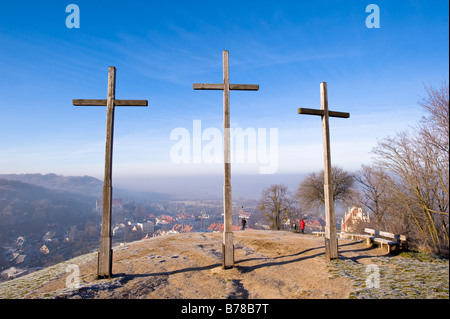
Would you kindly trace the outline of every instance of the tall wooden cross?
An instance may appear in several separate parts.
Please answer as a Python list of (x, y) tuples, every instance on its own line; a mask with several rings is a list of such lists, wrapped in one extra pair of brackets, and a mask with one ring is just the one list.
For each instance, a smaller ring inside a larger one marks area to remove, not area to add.
[(103, 193), (102, 204), (102, 215), (101, 234), (98, 257), (98, 264), (97, 275), (98, 279), (109, 278), (112, 276), (112, 247), (111, 226), (112, 204), (112, 166), (113, 144), (114, 114), (115, 106), (148, 106), (148, 100), (115, 100), (115, 90), (116, 68), (110, 65), (108, 72), (108, 84), (107, 99), (73, 99), (73, 106), (107, 106), (106, 135), (105, 162)]
[(229, 84), (229, 52), (225, 49), (223, 52), (223, 83), (217, 84), (193, 84), (194, 90), (223, 90), (223, 111), (224, 141), (224, 222), (223, 245), (223, 269), (229, 269), (234, 267), (234, 251), (232, 225), (232, 214), (231, 169), (230, 140), (230, 114), (229, 91), (234, 90), (259, 91), (259, 85), (243, 84)]
[(328, 110), (327, 82), (322, 82), (320, 86), (321, 94), (321, 110), (314, 109), (300, 108), (298, 110), (298, 114), (317, 115), (322, 117), (323, 146), (324, 152), (324, 190), (326, 219), (325, 234), (325, 253), (328, 260), (334, 259), (338, 259), (338, 246), (335, 221), (335, 217), (332, 182), (331, 165), (330, 140), (329, 127), (329, 117), (347, 118), (351, 117), (349, 113), (332, 111)]

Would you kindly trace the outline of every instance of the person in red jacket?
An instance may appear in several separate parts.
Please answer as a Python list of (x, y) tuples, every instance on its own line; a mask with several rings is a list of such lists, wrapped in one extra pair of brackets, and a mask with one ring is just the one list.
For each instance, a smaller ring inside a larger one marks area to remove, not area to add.
[(300, 224), (301, 233), (303, 234), (304, 233), (305, 223), (303, 219), (301, 219)]

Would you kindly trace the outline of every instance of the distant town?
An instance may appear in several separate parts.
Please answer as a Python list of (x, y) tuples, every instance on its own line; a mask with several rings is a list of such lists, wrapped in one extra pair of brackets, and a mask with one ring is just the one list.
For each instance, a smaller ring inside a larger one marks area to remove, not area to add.
[[(112, 225), (113, 245), (133, 241), (150, 239), (154, 237), (180, 233), (201, 232), (223, 232), (223, 205), (221, 199), (213, 200), (189, 201), (172, 201), (156, 203), (137, 204), (133, 201), (125, 201), (121, 199), (113, 199), (113, 220)], [(40, 238), (36, 236), (27, 237), (19, 234), (7, 242), (2, 242), (1, 259), (1, 281), (16, 278), (26, 274), (80, 255), (97, 250), (101, 224), (102, 200), (97, 200), (92, 208), (93, 217), (86, 221), (82, 227), (74, 225), (64, 228), (58, 223), (46, 223)], [(246, 220), (246, 229), (270, 229), (269, 225), (265, 224), (263, 220), (256, 210), (258, 202), (250, 200), (244, 203), (249, 206), (233, 205), (233, 231), (240, 231), (242, 218)], [(322, 219), (315, 219), (309, 218), (305, 220), (307, 232), (311, 232), (315, 230), (321, 231), (326, 222)], [(284, 229), (295, 229), (291, 226), (299, 221), (284, 220)]]
[[(0, 176), (0, 281), (16, 278), (37, 270), (98, 250), (101, 226), (102, 204), (102, 181), (88, 176), (65, 176), (53, 174), (12, 174)], [(181, 233), (200, 232), (224, 232), (223, 202), (221, 197), (200, 196), (196, 198), (189, 199), (158, 193), (135, 194), (122, 189), (115, 189), (116, 196), (112, 202), (112, 227), (113, 245)], [(246, 229), (268, 230), (274, 228), (270, 221), (261, 210), (259, 201), (236, 196), (233, 200), (233, 231), (241, 231), (243, 218), (246, 222)], [(297, 231), (301, 217), (305, 222), (305, 232), (323, 231), (325, 224), (323, 214), (302, 212), (290, 219), (285, 216), (281, 222), (281, 230)], [(366, 216), (359, 210), (355, 209), (345, 214), (344, 219), (337, 218), (336, 223), (338, 228), (349, 228), (351, 219), (363, 220)]]

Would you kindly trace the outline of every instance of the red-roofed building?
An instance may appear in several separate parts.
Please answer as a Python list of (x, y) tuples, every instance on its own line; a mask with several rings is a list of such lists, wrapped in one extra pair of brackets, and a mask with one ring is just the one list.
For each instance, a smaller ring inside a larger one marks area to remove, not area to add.
[(185, 225), (175, 224), (172, 229), (173, 232), (184, 233), (190, 233), (192, 230), (193, 226), (187, 225)]
[(239, 209), (238, 215), (239, 213), (239, 218), (242, 218), (240, 219), (245, 218), (247, 221), (251, 216), (251, 212), (246, 212), (241, 209), (240, 211)]
[(172, 216), (166, 215), (161, 215), (155, 218), (156, 222), (156, 225), (161, 224), (170, 224), (175, 222), (175, 220)]
[[(326, 226), (326, 221), (322, 218), (320, 219), (315, 220), (311, 219), (304, 219), (305, 225), (305, 229), (307, 232), (314, 231), (323, 231), (325, 224)], [(297, 221), (297, 226), (299, 223), (299, 221)]]

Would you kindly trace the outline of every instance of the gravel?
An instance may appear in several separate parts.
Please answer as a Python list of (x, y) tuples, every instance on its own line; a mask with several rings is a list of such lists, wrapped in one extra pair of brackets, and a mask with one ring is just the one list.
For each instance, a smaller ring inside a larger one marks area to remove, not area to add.
[(353, 290), (348, 297), (351, 299), (449, 299), (449, 264), (448, 260), (436, 258), (430, 258), (430, 260), (422, 260), (414, 258), (396, 257), (388, 256), (390, 257), (375, 257), (371, 259), (371, 264), (367, 265), (363, 265), (352, 259), (343, 259), (332, 261), (329, 267), (330, 279), (343, 277), (350, 278), (353, 283)]
[(26, 298), (27, 295), (37, 289), (42, 285), (47, 283), (51, 279), (62, 276), (68, 276), (72, 270), (69, 266), (76, 265), (77, 266), (97, 258), (97, 252), (83, 255), (61, 263), (39, 270), (15, 279), (0, 283), (0, 299), (19, 299)]

